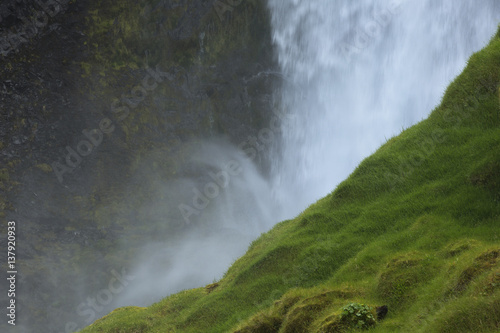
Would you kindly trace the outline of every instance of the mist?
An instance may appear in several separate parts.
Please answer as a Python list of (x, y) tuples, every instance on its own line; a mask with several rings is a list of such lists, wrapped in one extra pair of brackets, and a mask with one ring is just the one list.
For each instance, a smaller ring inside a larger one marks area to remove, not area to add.
[[(170, 226), (175, 235), (164, 234), (161, 241), (148, 242), (138, 256), (131, 261), (135, 264), (129, 272), (139, 283), (132, 282), (133, 287), (127, 288), (115, 298), (114, 306), (135, 305), (145, 306), (157, 301), (169, 294), (183, 290), (212, 283), (220, 279), (229, 266), (239, 257), (244, 254), (250, 242), (269, 229), (279, 220), (280, 208), (274, 205), (270, 183), (254, 163), (255, 155), (248, 155), (225, 139), (219, 138), (206, 140), (195, 148), (186, 164), (180, 167), (186, 175), (173, 181), (163, 182), (158, 179), (150, 190), (159, 199), (142, 208), (150, 216), (154, 216), (159, 222)], [(122, 245), (126, 250), (127, 244), (126, 240)], [(140, 172), (135, 177), (143, 177)]]

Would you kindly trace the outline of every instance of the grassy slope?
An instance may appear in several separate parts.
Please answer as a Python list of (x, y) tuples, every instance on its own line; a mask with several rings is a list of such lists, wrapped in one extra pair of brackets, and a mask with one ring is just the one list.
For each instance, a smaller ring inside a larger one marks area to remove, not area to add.
[(253, 242), (247, 253), (233, 264), (218, 285), (184, 291), (169, 297), (147, 308), (130, 307), (118, 309), (81, 332), (333, 332), (341, 307), (352, 302), (389, 306), (389, 315), (375, 327), (374, 332), (500, 332), (500, 108), (499, 104), (500, 60), (500, 30), (488, 47), (472, 56), (466, 69), (447, 89), (441, 105), (425, 120), (389, 140), (374, 154), (362, 162), (355, 171), (328, 196), (320, 200), (294, 219), (282, 222)]

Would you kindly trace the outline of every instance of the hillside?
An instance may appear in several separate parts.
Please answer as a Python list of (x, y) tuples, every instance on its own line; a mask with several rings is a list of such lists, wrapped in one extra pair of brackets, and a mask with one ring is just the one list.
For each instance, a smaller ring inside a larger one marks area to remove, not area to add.
[(329, 195), (315, 203), (294, 219), (282, 222), (253, 242), (245, 255), (235, 262), (220, 281), (208, 286), (184, 291), (166, 298), (148, 308), (130, 307), (118, 309), (84, 329), (81, 333), (98, 332), (340, 332), (372, 324), (369, 317), (360, 313), (365, 322), (352, 321), (348, 311), (343, 313), (342, 308), (352, 303), (365, 304), (373, 308), (387, 304), (388, 312), (386, 318), (377, 321), (372, 332), (500, 332), (500, 117), (499, 94), (500, 66), (500, 30), (488, 46), (471, 57), (465, 70), (447, 89), (441, 103), (428, 118), (391, 139), (358, 166), (354, 172)]

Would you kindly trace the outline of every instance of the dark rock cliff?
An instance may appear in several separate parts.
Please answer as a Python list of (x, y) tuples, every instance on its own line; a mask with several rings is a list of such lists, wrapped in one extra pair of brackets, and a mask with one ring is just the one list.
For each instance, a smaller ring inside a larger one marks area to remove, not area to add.
[[(112, 258), (115, 265), (127, 266), (127, 255), (116, 253), (119, 239), (132, 238), (131, 249), (152, 237), (183, 232), (176, 221), (181, 218), (176, 211), (167, 217), (172, 221), (159, 232), (158, 217), (141, 216), (141, 206), (151, 201), (150, 184), (160, 181), (167, 181), (195, 172), (186, 168), (190, 151), (204, 140), (223, 136), (236, 145), (241, 144), (266, 124), (271, 114), (273, 86), (279, 85), (272, 55), (268, 15), (264, 0), (251, 0), (220, 7), (220, 1), (189, 0), (93, 1), (52, 1), (6, 0), (0, 6), (0, 201), (0, 215), (2, 219), (2, 242), (7, 220), (18, 222), (18, 260), (22, 289), (19, 301), (19, 322), (46, 332), (64, 331), (65, 321), (76, 318), (75, 309), (81, 299), (76, 286), (98, 290)], [(266, 162), (263, 154), (257, 161), (264, 173)], [(93, 272), (84, 271), (93, 266)]]

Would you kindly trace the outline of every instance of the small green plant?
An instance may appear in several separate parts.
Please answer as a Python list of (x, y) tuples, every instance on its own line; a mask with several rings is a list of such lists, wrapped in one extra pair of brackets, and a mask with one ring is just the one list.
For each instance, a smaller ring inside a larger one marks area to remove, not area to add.
[(374, 326), (376, 322), (372, 312), (372, 308), (366, 305), (357, 303), (350, 303), (342, 308), (341, 318), (341, 322), (348, 325), (348, 326), (353, 327), (360, 329), (367, 329)]

